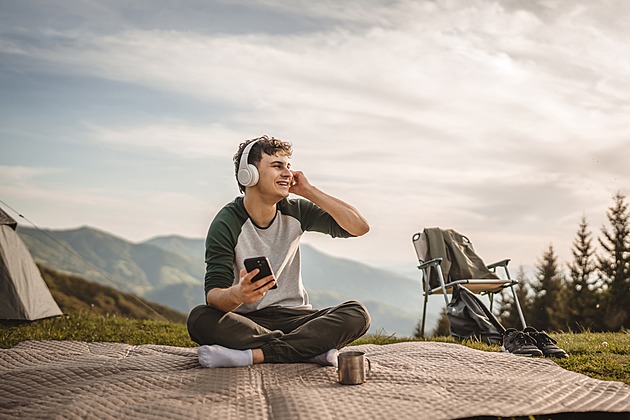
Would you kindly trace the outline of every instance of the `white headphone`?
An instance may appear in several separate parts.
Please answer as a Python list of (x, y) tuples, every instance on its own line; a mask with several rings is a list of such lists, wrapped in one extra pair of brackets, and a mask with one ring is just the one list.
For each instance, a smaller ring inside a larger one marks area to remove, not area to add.
[(259, 173), (256, 167), (252, 164), (248, 164), (248, 156), (254, 144), (260, 140), (254, 140), (246, 146), (243, 152), (240, 160), (238, 173), (237, 178), (238, 182), (245, 187), (250, 187), (254, 186), (258, 183), (259, 177)]

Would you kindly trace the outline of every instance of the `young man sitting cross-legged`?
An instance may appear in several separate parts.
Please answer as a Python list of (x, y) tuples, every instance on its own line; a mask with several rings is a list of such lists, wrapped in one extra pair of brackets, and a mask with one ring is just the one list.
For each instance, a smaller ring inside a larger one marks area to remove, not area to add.
[[(299, 241), (304, 232), (313, 231), (344, 238), (363, 235), (369, 231), (369, 224), (354, 207), (321, 191), (310, 183), (302, 172), (290, 170), (291, 144), (265, 136), (242, 143), (233, 159), (240, 191), (245, 193), (220, 210), (211, 224), (206, 240), (206, 271), (205, 280), (206, 304), (195, 307), (190, 313), (187, 324), (190, 337), (200, 345), (198, 352), (200, 363), (206, 367), (234, 367), (262, 363), (314, 362), (323, 365), (336, 365), (337, 350), (365, 334), (369, 328), (370, 318), (366, 308), (358, 302), (350, 301), (335, 307), (318, 310), (312, 309), (302, 282)], [(251, 281), (259, 270), (248, 271), (243, 267), (245, 258), (264, 256), (270, 261), (273, 274), (256, 282)], [(304, 198), (288, 199), (290, 192)]]

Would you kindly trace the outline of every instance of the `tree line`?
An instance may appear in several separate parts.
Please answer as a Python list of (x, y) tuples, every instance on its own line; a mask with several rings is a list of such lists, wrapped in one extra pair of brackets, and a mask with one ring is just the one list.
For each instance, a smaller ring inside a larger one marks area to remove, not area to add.
[[(618, 331), (630, 329), (630, 214), (625, 195), (618, 191), (613, 197), (613, 204), (606, 212), (608, 225), (602, 226), (596, 242), (586, 217), (582, 215), (571, 249), (572, 259), (566, 266), (560, 263), (552, 243), (545, 251), (535, 267), (535, 278), (530, 280), (521, 265), (514, 277), (520, 281), (516, 288), (516, 293), (527, 324), (539, 330), (554, 331)], [(517, 311), (512, 292), (505, 288), (495, 301), (497, 319), (506, 327), (514, 327), (520, 329), (522, 325)], [(444, 307), (433, 335), (449, 335), (449, 324)], [(419, 325), (413, 335), (420, 336)]]
[[(520, 283), (517, 289), (517, 295), (527, 323), (540, 330), (555, 331), (618, 331), (630, 328), (630, 214), (625, 195), (618, 192), (613, 196), (613, 204), (606, 213), (608, 225), (602, 226), (596, 244), (586, 216), (582, 216), (571, 248), (572, 260), (566, 264), (567, 272), (559, 261), (552, 243), (545, 251), (536, 266), (534, 280), (528, 279), (521, 266), (516, 276)], [(504, 326), (519, 326), (520, 322), (511, 293), (504, 291), (501, 296), (498, 317)]]

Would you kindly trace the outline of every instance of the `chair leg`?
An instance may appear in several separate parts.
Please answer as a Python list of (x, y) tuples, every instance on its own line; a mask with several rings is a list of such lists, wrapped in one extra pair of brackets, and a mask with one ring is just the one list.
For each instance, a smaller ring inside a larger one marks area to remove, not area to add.
[(443, 295), (445, 302), (445, 303), (448, 307), (449, 301), (447, 291), (445, 286), (445, 282), (442, 273), (441, 269), (438, 265), (437, 270), (438, 278), (439, 278)]
[(524, 330), (527, 326), (521, 307), (515, 290), (513, 286), (510, 286), (518, 313), (523, 327)]
[(428, 298), (428, 295), (425, 294), (424, 300), (423, 311), (421, 327), (421, 337), (423, 338), (425, 337), (424, 332), (425, 334), (425, 326), (426, 314)]
[[(510, 288), (512, 291), (513, 296), (519, 317), (523, 327), (524, 330), (527, 326), (521, 307), (514, 288), (511, 284)], [(507, 279), (511, 279), (508, 269), (507, 264), (502, 267), (504, 268)]]

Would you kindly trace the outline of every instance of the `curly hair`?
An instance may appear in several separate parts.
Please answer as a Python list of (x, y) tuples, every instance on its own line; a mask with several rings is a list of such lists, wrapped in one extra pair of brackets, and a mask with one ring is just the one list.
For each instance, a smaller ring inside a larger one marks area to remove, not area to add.
[(263, 152), (268, 155), (273, 155), (280, 154), (290, 158), (292, 155), (292, 144), (273, 137), (270, 138), (266, 135), (245, 141), (240, 144), (238, 149), (233, 158), (235, 169), (235, 175), (237, 178), (237, 183), (241, 193), (245, 193), (245, 188), (238, 180), (238, 174), (242, 153), (247, 145), (257, 140), (257, 142), (248, 153), (248, 164), (252, 164), (256, 166), (261, 161)]

